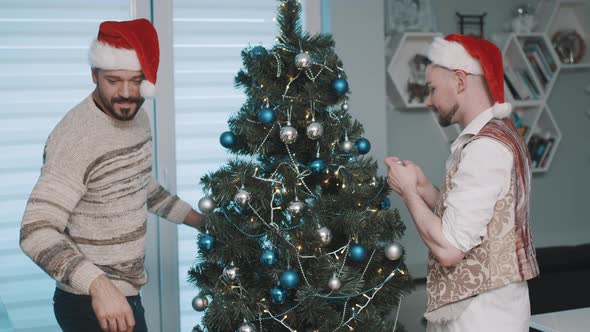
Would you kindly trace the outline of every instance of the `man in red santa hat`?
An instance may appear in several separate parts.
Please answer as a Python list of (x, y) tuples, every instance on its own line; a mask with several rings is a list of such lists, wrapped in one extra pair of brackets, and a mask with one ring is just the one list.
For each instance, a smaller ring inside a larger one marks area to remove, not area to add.
[(539, 274), (529, 222), (529, 208), (531, 173), (530, 161), (525, 142), (509, 120), (511, 105), (504, 102), (504, 85), (502, 56), (500, 50), (489, 41), (457, 34), (436, 38), (429, 49), (428, 56), (431, 62), (427, 73), (429, 89), (427, 104), (437, 115), (442, 126), (458, 124), (464, 129), (452, 144), (451, 154), (446, 164), (446, 175), (440, 190), (433, 185), (416, 164), (393, 157), (386, 158), (385, 162), (388, 167), (388, 183), (403, 199), (411, 214), (419, 234), (429, 250), (427, 281), (428, 304), (425, 316), (428, 321), (427, 331), (491, 331), (529, 331), (530, 309), (527, 281)]
[(190, 205), (164, 189), (152, 175), (152, 137), (147, 113), (141, 108), (145, 97), (154, 96), (159, 62), (159, 48), (156, 30), (147, 19), (118, 22), (104, 22), (100, 25), (98, 35), (91, 45), (89, 55), (95, 89), (89, 96), (67, 113), (50, 134), (45, 147), (44, 162), (39, 179), (29, 198), (21, 226), (20, 243), (22, 250), (57, 282), (54, 300), (54, 309), (57, 320), (63, 331), (147, 331), (143, 308), (139, 293), (147, 278), (144, 268), (147, 212), (154, 213), (175, 223), (198, 227), (203, 217), (193, 210)]

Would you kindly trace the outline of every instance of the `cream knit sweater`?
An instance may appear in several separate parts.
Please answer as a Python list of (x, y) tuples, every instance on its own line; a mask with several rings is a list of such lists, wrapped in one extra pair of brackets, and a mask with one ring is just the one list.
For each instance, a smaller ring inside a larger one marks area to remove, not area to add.
[(151, 138), (149, 118), (142, 108), (132, 121), (118, 121), (103, 113), (89, 96), (66, 114), (50, 134), (45, 147), (44, 162), (39, 179), (30, 196), (21, 225), (20, 244), (23, 251), (57, 282), (58, 287), (71, 293), (88, 294), (90, 285), (95, 278), (104, 273), (127, 296), (136, 295), (147, 280), (144, 268), (147, 210), (176, 223), (182, 223), (191, 208), (188, 204), (168, 192), (152, 177)]

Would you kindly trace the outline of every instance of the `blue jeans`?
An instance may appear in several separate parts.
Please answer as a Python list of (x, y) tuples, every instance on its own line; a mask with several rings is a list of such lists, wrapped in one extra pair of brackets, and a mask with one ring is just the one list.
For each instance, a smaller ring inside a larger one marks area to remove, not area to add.
[[(101, 332), (100, 326), (93, 310), (92, 306), (91, 297), (87, 295), (80, 295), (72, 294), (56, 288), (54, 295), (54, 311), (58, 324), (64, 332)], [(144, 313), (144, 309), (142, 305), (140, 295), (126, 297), (129, 303), (133, 312), (135, 323), (134, 332), (147, 332), (147, 328)]]

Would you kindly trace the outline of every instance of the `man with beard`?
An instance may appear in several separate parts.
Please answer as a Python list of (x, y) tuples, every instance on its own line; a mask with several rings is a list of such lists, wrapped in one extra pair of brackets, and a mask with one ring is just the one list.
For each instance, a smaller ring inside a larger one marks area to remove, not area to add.
[(147, 281), (144, 265), (147, 212), (152, 212), (175, 223), (198, 227), (202, 221), (202, 216), (193, 210), (190, 205), (165, 190), (152, 175), (151, 134), (148, 116), (141, 107), (145, 97), (153, 97), (159, 61), (159, 49), (157, 33), (151, 23), (144, 19), (122, 22), (104, 22), (100, 25), (97, 39), (92, 42), (89, 55), (95, 89), (89, 96), (67, 113), (50, 134), (45, 147), (44, 162), (39, 179), (29, 198), (21, 226), (20, 239), (21, 248), (29, 257), (55, 280), (54, 311), (60, 327), (65, 331), (147, 331), (139, 290)]
[(504, 103), (504, 86), (502, 56), (500, 50), (489, 41), (456, 34), (441, 38), (436, 38), (429, 50), (428, 84), (430, 89), (427, 104), (438, 115), (441, 126), (457, 123), (464, 128), (451, 147), (451, 154), (446, 164), (446, 176), (440, 190), (433, 186), (416, 164), (391, 156), (384, 161), (388, 167), (388, 183), (403, 199), (410, 212), (420, 236), (429, 250), (427, 281), (428, 304), (425, 316), (428, 321), (428, 331), (528, 331), (530, 312), (527, 281), (539, 274), (529, 225), (529, 206), (531, 171), (530, 161), (524, 141), (507, 117), (511, 110), (510, 104)]

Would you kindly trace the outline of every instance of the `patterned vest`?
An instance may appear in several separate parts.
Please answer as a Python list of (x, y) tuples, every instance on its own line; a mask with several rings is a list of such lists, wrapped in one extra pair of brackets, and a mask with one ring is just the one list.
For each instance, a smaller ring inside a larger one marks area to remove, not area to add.
[(528, 280), (539, 274), (529, 224), (530, 168), (530, 160), (524, 141), (509, 120), (492, 119), (473, 137), (455, 151), (451, 157), (451, 164), (441, 189), (440, 196), (435, 208), (435, 214), (442, 218), (445, 209), (443, 204), (451, 188), (451, 180), (458, 168), (462, 151), (466, 145), (482, 137), (488, 137), (503, 143), (514, 154), (514, 164), (509, 191), (505, 196), (495, 203), (493, 216), (487, 227), (487, 234), (482, 240), (481, 244), (467, 252), (464, 259), (456, 265), (448, 268), (442, 267), (430, 253), (428, 260), (427, 285), (428, 298), (427, 313), (446, 305), (461, 301), (487, 291), (501, 287), (513, 282)]

